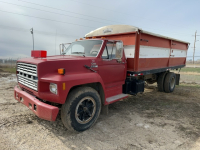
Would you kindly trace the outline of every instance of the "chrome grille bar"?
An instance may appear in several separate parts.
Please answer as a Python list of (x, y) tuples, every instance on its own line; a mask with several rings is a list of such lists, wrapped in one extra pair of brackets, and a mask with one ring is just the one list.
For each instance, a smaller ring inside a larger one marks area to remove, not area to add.
[(19, 62), (18, 64), (17, 62), (17, 69), (18, 75), (17, 73), (18, 81), (18, 82), (32, 89), (37, 91), (38, 89), (38, 85), (37, 70), (37, 66), (32, 64), (24, 63)]
[(18, 82), (28, 87), (37, 91), (37, 82), (36, 82), (29, 80), (26, 79), (19, 76), (18, 77)]
[(26, 74), (37, 76), (37, 66), (35, 65), (23, 63), (18, 63), (17, 66), (17, 70), (18, 72), (22, 72)]

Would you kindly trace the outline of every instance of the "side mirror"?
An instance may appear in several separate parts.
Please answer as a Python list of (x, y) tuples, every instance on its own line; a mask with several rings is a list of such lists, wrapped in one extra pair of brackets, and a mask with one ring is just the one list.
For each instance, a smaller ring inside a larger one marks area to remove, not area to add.
[(115, 55), (116, 59), (121, 59), (123, 54), (123, 42), (119, 41), (121, 42), (116, 42), (116, 54)]

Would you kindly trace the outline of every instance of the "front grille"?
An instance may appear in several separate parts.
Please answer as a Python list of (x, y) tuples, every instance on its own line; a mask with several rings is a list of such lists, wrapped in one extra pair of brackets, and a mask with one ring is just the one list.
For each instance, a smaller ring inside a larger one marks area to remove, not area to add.
[(37, 70), (37, 66), (32, 64), (22, 63), (17, 63), (17, 72), (18, 82), (36, 91), (38, 90), (38, 83)]
[(17, 71), (30, 75), (37, 76), (37, 66), (32, 64), (22, 63), (18, 63), (17, 66)]

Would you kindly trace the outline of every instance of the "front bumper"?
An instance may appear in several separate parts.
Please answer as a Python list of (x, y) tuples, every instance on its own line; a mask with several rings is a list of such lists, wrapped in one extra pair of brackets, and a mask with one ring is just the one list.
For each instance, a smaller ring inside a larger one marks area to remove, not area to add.
[(14, 96), (16, 100), (17, 100), (28, 107), (30, 109), (40, 118), (51, 121), (55, 121), (58, 113), (59, 112), (59, 108), (42, 102), (38, 100), (38, 99), (22, 90), (17, 87), (19, 86), (15, 86), (14, 91)]

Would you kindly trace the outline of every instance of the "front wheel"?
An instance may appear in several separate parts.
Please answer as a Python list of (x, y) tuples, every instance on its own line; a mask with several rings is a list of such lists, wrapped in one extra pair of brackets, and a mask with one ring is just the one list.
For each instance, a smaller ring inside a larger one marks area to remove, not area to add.
[(61, 109), (61, 119), (65, 127), (69, 129), (70, 130), (74, 130), (80, 132), (88, 129), (95, 123), (99, 116), (101, 108), (101, 102), (100, 97), (97, 91), (90, 87), (78, 87), (70, 93), (66, 101), (63, 105)]

